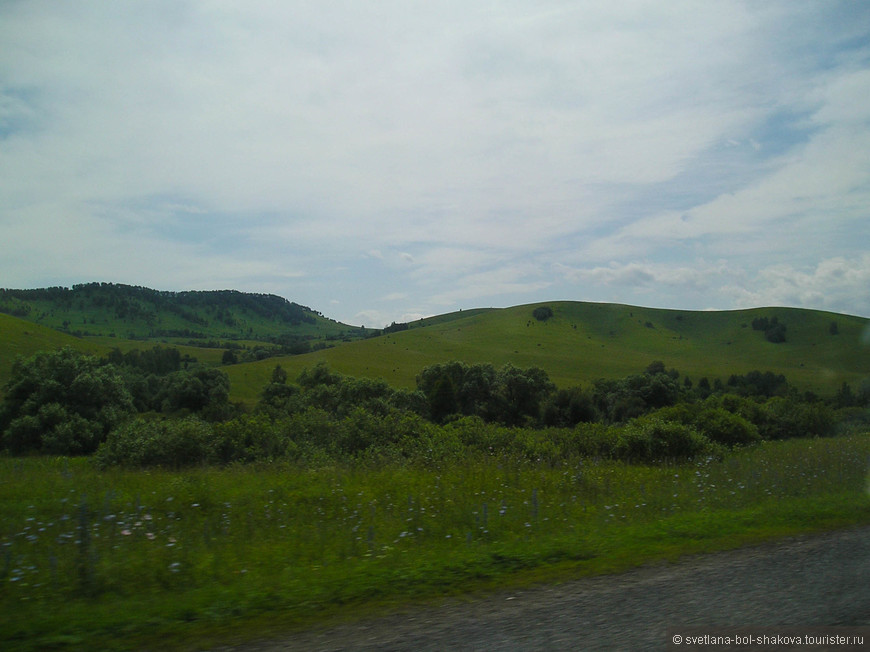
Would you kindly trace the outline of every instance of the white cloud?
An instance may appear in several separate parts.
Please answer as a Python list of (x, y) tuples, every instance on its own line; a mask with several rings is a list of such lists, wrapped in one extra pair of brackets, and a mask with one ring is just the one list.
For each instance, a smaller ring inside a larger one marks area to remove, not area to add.
[[(762, 284), (749, 293), (786, 286), (767, 268), (814, 269), (828, 259), (854, 260), (867, 245), (866, 216), (870, 204), (869, 51), (865, 36), (870, 10), (861, 3), (631, 2), (402, 3), (352, 4), (255, 1), (243, 4), (190, 1), (106, 3), (86, 0), (54, 6), (36, 2), (0, 4), (0, 274), (6, 284), (29, 286), (103, 279), (174, 288), (213, 285), (272, 291), (315, 307), (335, 296), (345, 321), (368, 316), (371, 323), (470, 304), (535, 300), (557, 291), (569, 297), (580, 288), (644, 288), (646, 303), (710, 301), (726, 305), (754, 297), (721, 291), (717, 261)], [(365, 312), (384, 296), (394, 296), (394, 312), (380, 316)]]
[(395, 292), (386, 295), (380, 298), (381, 301), (387, 302), (400, 301), (404, 300), (408, 298), (408, 294), (404, 292)]
[(455, 305), (460, 302), (471, 300), (478, 301), (488, 298), (504, 295), (529, 293), (541, 290), (549, 286), (552, 282), (545, 280), (532, 280), (540, 277), (540, 268), (530, 264), (510, 264), (464, 276), (456, 280), (455, 284), (429, 297), (428, 303), (433, 306)]
[(748, 286), (726, 288), (726, 292), (734, 295), (737, 306), (744, 307), (775, 305), (807, 307), (851, 314), (870, 315), (870, 253), (858, 257), (850, 259), (839, 257), (820, 261), (814, 268), (799, 268), (789, 265), (777, 265), (761, 269)]

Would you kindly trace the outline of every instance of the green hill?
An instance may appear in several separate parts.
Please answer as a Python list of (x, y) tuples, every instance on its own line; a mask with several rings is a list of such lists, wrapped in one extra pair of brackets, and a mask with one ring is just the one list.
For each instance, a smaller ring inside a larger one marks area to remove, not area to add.
[[(459, 312), (409, 324), (409, 329), (304, 355), (278, 358), (227, 367), (235, 399), (254, 402), (278, 362), (294, 377), (305, 368), (324, 360), (335, 371), (356, 376), (382, 378), (399, 387), (414, 387), (416, 374), (427, 365), (454, 359), (470, 362), (511, 363), (519, 367), (540, 366), (560, 386), (589, 383), (598, 378), (615, 378), (642, 371), (652, 360), (660, 360), (696, 381), (702, 377), (726, 379), (732, 374), (743, 374), (756, 369), (784, 374), (797, 387), (830, 395), (845, 381), (855, 385), (870, 376), (870, 319), (806, 309), (772, 308), (732, 311), (682, 311), (642, 308), (622, 305), (573, 302), (554, 302), (499, 309)], [(753, 329), (753, 321), (767, 317), (786, 326), (786, 342), (769, 342), (762, 331)], [(541, 322), (532, 315), (535, 307), (550, 306), (554, 316)]]
[(179, 341), (216, 339), (270, 341), (291, 345), (303, 341), (346, 341), (366, 336), (366, 331), (334, 321), (309, 308), (274, 295), (245, 293), (230, 290), (170, 292), (112, 283), (88, 283), (67, 288), (59, 287), (30, 290), (0, 289), (0, 312), (76, 335), (138, 339), (168, 339)]
[(41, 325), (32, 323), (9, 315), (0, 314), (0, 393), (2, 393), (2, 388), (9, 379), (11, 368), (17, 356), (28, 357), (39, 351), (47, 351), (67, 347), (91, 354), (103, 354), (108, 350), (96, 343), (86, 341)]
[[(221, 367), (230, 375), (233, 399), (253, 403), (279, 362), (292, 377), (323, 360), (335, 371), (361, 377), (381, 378), (398, 387), (414, 387), (416, 376), (425, 366), (454, 359), (543, 368), (559, 386), (587, 384), (599, 378), (615, 378), (638, 372), (656, 359), (696, 381), (705, 376), (712, 382), (756, 369), (784, 374), (794, 386), (830, 395), (846, 381), (856, 387), (870, 376), (870, 319), (794, 308), (769, 308), (734, 311), (677, 311), (598, 303), (560, 302), (454, 312), (388, 328), (383, 336), (359, 339), (372, 332), (334, 322), (307, 308), (270, 295), (223, 292), (166, 292), (108, 284), (92, 285), (24, 291), (0, 290), (0, 309), (21, 315), (21, 319), (0, 313), (0, 383), (5, 382), (15, 356), (66, 346), (101, 354), (116, 346), (124, 351), (153, 345), (147, 339), (170, 342), (203, 363), (220, 365), (223, 348), (196, 348), (188, 345), (223, 339), (251, 349), (257, 341), (342, 344), (309, 353)], [(785, 327), (785, 342), (773, 343), (753, 323), (775, 321)], [(534, 318), (533, 311), (548, 306), (553, 316), (543, 321)], [(83, 340), (69, 333), (88, 334)]]

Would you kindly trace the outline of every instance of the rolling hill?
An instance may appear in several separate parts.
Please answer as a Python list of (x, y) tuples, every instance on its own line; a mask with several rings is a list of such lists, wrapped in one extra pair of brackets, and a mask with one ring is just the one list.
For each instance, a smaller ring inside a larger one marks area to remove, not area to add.
[[(109, 284), (22, 291), (0, 290), (0, 309), (19, 314), (19, 318), (0, 313), (0, 385), (6, 381), (15, 356), (66, 346), (103, 355), (115, 346), (125, 351), (166, 342), (206, 364), (220, 365), (223, 348), (213, 348), (215, 339), (249, 346), (257, 342), (297, 340), (335, 344), (332, 348), (221, 367), (231, 376), (231, 399), (254, 403), (277, 363), (283, 365), (292, 380), (304, 369), (323, 361), (336, 371), (354, 376), (380, 378), (398, 387), (414, 388), (416, 375), (428, 365), (451, 360), (542, 367), (559, 387), (588, 384), (599, 378), (616, 378), (639, 372), (656, 359), (696, 381), (705, 375), (711, 381), (755, 370), (780, 372), (799, 388), (830, 395), (846, 381), (856, 387), (870, 377), (870, 320), (860, 317), (796, 308), (766, 308), (730, 311), (681, 311), (586, 302), (552, 302), (503, 308), (456, 311), (389, 328), (380, 336), (330, 320), (317, 312), (271, 295), (247, 294), (230, 291), (173, 293)], [(785, 342), (771, 343), (756, 324), (774, 321), (784, 327)], [(553, 315), (542, 322), (533, 315), (536, 308), (548, 307)], [(190, 346), (201, 342), (212, 349)]]
[[(235, 399), (253, 403), (278, 362), (294, 377), (303, 369), (324, 361), (335, 371), (356, 376), (382, 378), (393, 385), (414, 388), (416, 375), (425, 366), (454, 359), (543, 368), (558, 386), (587, 384), (599, 378), (615, 378), (642, 371), (652, 360), (660, 360), (696, 381), (702, 377), (727, 379), (731, 374), (743, 374), (756, 369), (784, 374), (796, 387), (831, 394), (845, 382), (855, 385), (870, 376), (870, 319), (813, 310), (786, 308), (766, 308), (732, 311), (680, 311), (583, 302), (552, 302), (505, 308), (452, 313), (409, 324), (408, 329), (304, 355), (278, 358), (227, 367)], [(762, 331), (753, 329), (753, 320), (777, 318), (786, 328), (786, 342), (770, 343)], [(550, 306), (554, 316), (539, 322), (532, 314), (536, 307)]]
[(109, 350), (98, 344), (81, 339), (38, 324), (0, 313), (0, 393), (2, 393), (2, 387), (8, 381), (12, 365), (18, 356), (28, 357), (39, 351), (55, 350), (66, 346), (85, 353), (100, 355)]
[(59, 287), (30, 290), (0, 289), (0, 313), (4, 313), (75, 335), (111, 337), (142, 340), (151, 339), (182, 341), (215, 339), (269, 341), (346, 341), (366, 336), (367, 331), (328, 319), (318, 312), (274, 295), (246, 293), (231, 290), (170, 292), (129, 285), (106, 283), (88, 283), (67, 288)]

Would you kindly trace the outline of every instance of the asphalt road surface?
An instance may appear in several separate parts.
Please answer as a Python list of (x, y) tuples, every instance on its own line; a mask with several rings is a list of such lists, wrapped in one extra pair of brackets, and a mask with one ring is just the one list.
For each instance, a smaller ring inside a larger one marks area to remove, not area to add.
[[(792, 538), (737, 550), (688, 558), (674, 563), (647, 566), (621, 574), (576, 580), (560, 584), (491, 594), (469, 601), (453, 599), (353, 623), (302, 631), (277, 640), (259, 641), (225, 650), (260, 652), (283, 650), (408, 650), (416, 652), (437, 650), (674, 650), (669, 638), (678, 628), (697, 626), (743, 627), (750, 626), (870, 626), (870, 526), (836, 532)], [(826, 648), (831, 649), (870, 649), (870, 635), (864, 648)]]

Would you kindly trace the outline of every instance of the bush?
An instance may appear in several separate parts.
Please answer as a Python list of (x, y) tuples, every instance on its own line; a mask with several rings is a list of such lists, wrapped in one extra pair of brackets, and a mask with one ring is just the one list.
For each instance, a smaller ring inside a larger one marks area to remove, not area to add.
[(148, 467), (176, 468), (208, 464), (217, 462), (215, 434), (211, 426), (197, 418), (147, 420), (140, 417), (112, 431), (96, 452), (95, 461), (99, 466)]
[(647, 461), (671, 459), (684, 459), (716, 451), (715, 446), (707, 439), (693, 428), (683, 424), (663, 420), (654, 416), (636, 419), (622, 429), (617, 439), (616, 452), (618, 457), (630, 461)]
[(243, 415), (226, 422), (213, 426), (215, 435), (213, 445), (215, 458), (219, 463), (226, 464), (237, 462), (245, 462), (287, 460), (295, 460), (298, 456), (298, 447), (290, 437), (286, 422), (274, 421), (264, 414)]
[(597, 415), (591, 394), (584, 393), (580, 387), (572, 387), (565, 389), (561, 389), (550, 395), (544, 403), (542, 410), (542, 419), (545, 426), (552, 427), (571, 427), (582, 422), (591, 422), (595, 420)]
[(759, 428), (762, 436), (766, 439), (782, 439), (798, 437), (821, 437), (833, 435), (835, 429), (834, 414), (830, 408), (820, 403), (805, 403), (796, 401), (789, 398), (774, 397), (762, 406), (762, 422)]
[(551, 308), (547, 306), (542, 306), (534, 309), (533, 314), (534, 318), (539, 321), (545, 321), (553, 317), (553, 312)]
[(746, 419), (721, 408), (708, 408), (700, 412), (694, 420), (694, 424), (698, 431), (712, 441), (730, 447), (752, 444), (760, 440), (760, 435), (757, 427)]
[(121, 378), (112, 366), (102, 366), (97, 358), (66, 348), (51, 352), (40, 352), (28, 359), (18, 359), (13, 366), (11, 377), (5, 388), (5, 395), (0, 412), (0, 427), (3, 431), (3, 447), (16, 454), (33, 451), (55, 454), (87, 454), (93, 452), (111, 429), (134, 411), (133, 401)]

